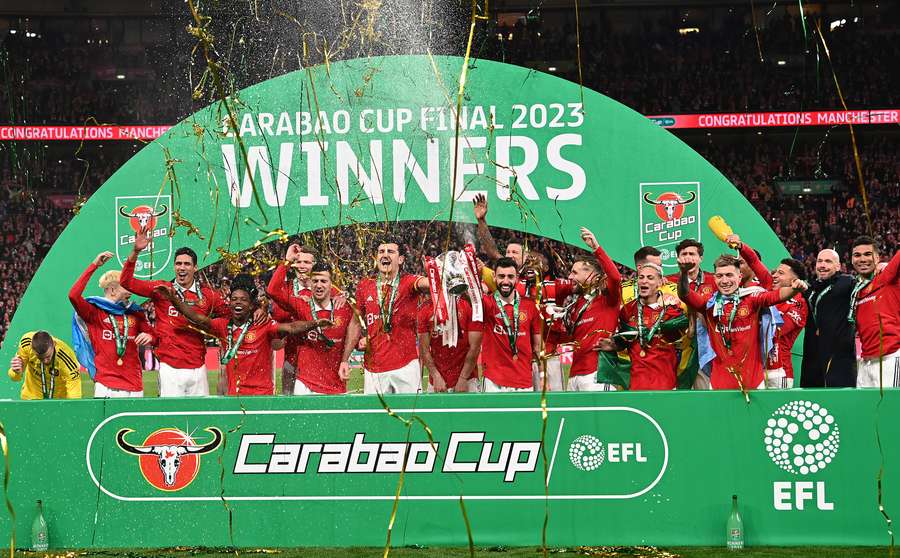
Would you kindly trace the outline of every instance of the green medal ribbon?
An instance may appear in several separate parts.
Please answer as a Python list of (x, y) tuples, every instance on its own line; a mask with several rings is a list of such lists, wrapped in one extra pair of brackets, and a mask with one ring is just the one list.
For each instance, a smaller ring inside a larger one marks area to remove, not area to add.
[(596, 292), (591, 293), (583, 296), (584, 303), (573, 318), (567, 310), (564, 321), (569, 335), (573, 335), (581, 318), (596, 297)]
[[(308, 302), (310, 309), (313, 321), (318, 321), (318, 311), (325, 311), (325, 309), (317, 306), (313, 299), (311, 297)], [(316, 329), (327, 347), (330, 348), (334, 346), (336, 342), (327, 336), (322, 328), (317, 327)], [(329, 320), (333, 325), (334, 321), (334, 303), (332, 302), (329, 310)]]
[(872, 283), (872, 279), (866, 279), (862, 277), (859, 277), (851, 292), (850, 303), (850, 307), (848, 315), (848, 320), (852, 326), (856, 326), (856, 310), (857, 300), (860, 293), (863, 290)]
[(220, 363), (223, 365), (227, 365), (235, 356), (252, 322), (252, 318), (240, 326), (239, 325), (240, 332), (237, 340), (235, 342), (233, 338), (234, 327), (233, 323), (229, 321), (227, 332), (226, 347), (226, 351), (220, 358)]
[(303, 289), (303, 285), (298, 277), (294, 277), (292, 280), (292, 292), (294, 297), (299, 297)]
[[(55, 388), (55, 377), (52, 366), (49, 372), (45, 371), (45, 366), (43, 362), (39, 361), (40, 367), (40, 375), (42, 395), (44, 399), (52, 399)], [(46, 385), (45, 374), (49, 375), (50, 381), (49, 392)]]
[(817, 312), (819, 303), (824, 297), (828, 292), (832, 290), (833, 284), (829, 285), (819, 293), (816, 294), (812, 309), (813, 320), (817, 325), (817, 327), (821, 327), (820, 326), (817, 319)]
[(643, 315), (643, 304), (638, 297), (637, 302), (637, 319), (638, 339), (642, 348), (646, 348), (651, 343), (654, 336), (661, 325), (666, 309), (664, 303), (661, 303), (661, 310), (659, 315), (652, 326), (648, 331), (645, 329)]
[[(382, 328), (385, 333), (391, 333), (391, 321), (394, 306), (399, 288), (399, 272), (393, 279), (390, 284), (390, 297), (384, 296), (383, 291), (384, 284), (380, 273), (377, 278), (377, 297), (382, 323)], [(388, 299), (386, 308), (384, 302), (384, 298)]]
[(120, 359), (124, 356), (129, 333), (129, 321), (127, 315), (123, 315), (123, 324), (124, 334), (119, 331), (119, 327), (114, 315), (109, 314), (109, 318), (111, 323), (115, 340), (117, 354)]
[(197, 285), (196, 281), (187, 289), (182, 287), (174, 280), (173, 285), (175, 290), (181, 300), (187, 302), (185, 295), (186, 292), (192, 290), (190, 289), (195, 289), (199, 303), (203, 301), (203, 296), (201, 287)]
[(500, 311), (501, 316), (507, 336), (511, 351), (514, 358), (517, 354), (517, 343), (519, 327), (519, 306), (520, 298), (517, 292), (513, 290), (513, 322), (511, 327), (510, 321), (505, 311), (505, 304), (501, 299), (498, 292), (494, 291), (494, 299)]
[(726, 329), (723, 329), (721, 323), (716, 327), (725, 346), (729, 351), (731, 348), (731, 331), (734, 319), (737, 313), (738, 307), (740, 300), (740, 296), (736, 294), (730, 295), (722, 295), (717, 292), (713, 316), (722, 316), (724, 312), (724, 305), (729, 302), (733, 302), (733, 306), (729, 315), (727, 323), (727, 336)]

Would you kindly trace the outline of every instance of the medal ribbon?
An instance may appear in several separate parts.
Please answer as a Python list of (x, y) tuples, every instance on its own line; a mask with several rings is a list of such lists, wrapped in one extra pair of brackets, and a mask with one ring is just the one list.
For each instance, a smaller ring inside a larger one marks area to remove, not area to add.
[(173, 282), (173, 286), (180, 299), (186, 302), (185, 294), (187, 291), (194, 290), (197, 296), (199, 302), (203, 302), (203, 296), (201, 287), (197, 284), (195, 279), (193, 284), (187, 289), (182, 287), (175, 281)]
[(513, 317), (512, 328), (508, 316), (505, 310), (505, 304), (501, 299), (498, 292), (494, 291), (494, 299), (499, 309), (507, 335), (509, 345), (513, 356), (517, 356), (517, 343), (519, 328), (519, 307), (520, 297), (514, 289), (513, 294)]
[(812, 309), (813, 319), (817, 325), (817, 327), (821, 327), (817, 319), (817, 311), (819, 303), (826, 294), (833, 288), (833, 284), (829, 285), (819, 293), (816, 294)]
[(226, 350), (220, 358), (220, 363), (223, 365), (227, 365), (235, 356), (250, 326), (252, 318), (239, 327), (240, 333), (236, 341), (233, 340), (234, 325), (230, 320), (229, 322), (227, 331)]
[(117, 354), (120, 359), (124, 356), (129, 333), (129, 321), (127, 315), (123, 315), (123, 322), (124, 336), (119, 330), (118, 323), (115, 316), (109, 313), (109, 318), (111, 323), (115, 340)]
[(660, 326), (664, 317), (666, 308), (664, 303), (661, 303), (661, 307), (659, 315), (648, 332), (644, 327), (643, 310), (644, 305), (638, 297), (637, 302), (637, 319), (638, 339), (642, 348), (646, 348), (651, 343), (653, 338)]
[[(318, 311), (325, 311), (326, 309), (318, 306), (311, 297), (308, 302), (313, 320), (318, 320)], [(317, 327), (316, 329), (327, 347), (329, 348), (334, 346), (336, 342), (327, 336), (322, 328)], [(329, 321), (334, 325), (334, 304), (332, 301), (330, 309), (328, 309), (329, 313)]]
[[(390, 284), (390, 292), (389, 297), (384, 295), (383, 290), (384, 285), (380, 273), (377, 278), (377, 297), (382, 323), (382, 328), (385, 333), (391, 333), (391, 320), (394, 306), (399, 288), (399, 272), (393, 279)], [(383, 300), (388, 298), (386, 308)]]
[(303, 289), (301, 281), (297, 276), (292, 279), (292, 292), (294, 297), (299, 297)]
[(729, 351), (731, 348), (731, 330), (738, 308), (740, 298), (737, 294), (729, 295), (722, 295), (717, 292), (713, 316), (721, 317), (724, 313), (724, 305), (729, 302), (732, 302), (733, 306), (729, 314), (727, 325), (727, 330), (722, 328), (721, 322), (717, 328), (725, 346)]
[[(55, 388), (55, 377), (53, 374), (53, 370), (52, 366), (49, 372), (45, 371), (45, 366), (43, 362), (39, 361), (40, 367), (40, 372), (41, 386), (42, 394), (44, 399), (52, 399)], [(46, 386), (45, 374), (49, 375), (50, 379), (50, 384), (49, 393)]]
[(872, 283), (872, 279), (866, 279), (859, 277), (851, 292), (850, 303), (850, 309), (848, 315), (848, 320), (854, 327), (856, 323), (856, 310), (857, 300), (861, 291), (863, 290)]
[(579, 309), (574, 317), (571, 316), (571, 311), (574, 305), (568, 309), (565, 315), (564, 320), (568, 334), (572, 336), (581, 318), (596, 297), (596, 293), (591, 293), (589, 294), (583, 295), (584, 304)]

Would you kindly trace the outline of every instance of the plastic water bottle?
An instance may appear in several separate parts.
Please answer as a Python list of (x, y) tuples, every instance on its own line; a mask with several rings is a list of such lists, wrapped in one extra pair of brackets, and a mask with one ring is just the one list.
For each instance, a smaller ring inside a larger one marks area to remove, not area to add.
[(32, 551), (47, 551), (49, 546), (48, 531), (47, 523), (42, 512), (42, 501), (37, 499), (37, 514), (33, 522), (31, 535)]
[(728, 550), (742, 550), (744, 547), (743, 525), (741, 516), (738, 510), (737, 495), (732, 495), (732, 509), (727, 522), (727, 531), (726, 538)]

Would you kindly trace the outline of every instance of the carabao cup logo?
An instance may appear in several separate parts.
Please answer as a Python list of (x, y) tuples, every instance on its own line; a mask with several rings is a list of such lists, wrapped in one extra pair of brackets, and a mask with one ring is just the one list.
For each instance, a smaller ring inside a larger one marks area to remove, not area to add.
[(175, 428), (166, 428), (158, 430), (149, 435), (141, 445), (133, 445), (124, 438), (134, 430), (126, 428), (120, 429), (116, 436), (117, 443), (124, 452), (138, 456), (140, 469), (147, 482), (159, 490), (168, 491), (178, 491), (189, 485), (196, 477), (199, 471), (201, 455), (214, 451), (221, 443), (223, 435), (218, 428), (210, 427), (205, 429), (213, 438), (205, 444), (197, 444), (189, 434)]
[(116, 254), (121, 265), (132, 251), (137, 232), (148, 231), (152, 241), (151, 245), (139, 254), (135, 266), (135, 278), (150, 278), (167, 269), (172, 252), (172, 240), (170, 236), (172, 216), (170, 195), (122, 196), (115, 198), (116, 210)]
[(678, 243), (687, 238), (700, 239), (700, 195), (698, 182), (680, 182), (678, 183), (641, 183), (639, 189), (641, 213), (641, 235), (642, 245), (660, 248), (664, 267), (677, 267), (675, 247)]
[(769, 418), (763, 431), (765, 448), (772, 461), (782, 469), (796, 475), (814, 474), (825, 469), (836, 456), (840, 441), (839, 428), (834, 418), (825, 407), (813, 402), (804, 400), (796, 400), (781, 406)]

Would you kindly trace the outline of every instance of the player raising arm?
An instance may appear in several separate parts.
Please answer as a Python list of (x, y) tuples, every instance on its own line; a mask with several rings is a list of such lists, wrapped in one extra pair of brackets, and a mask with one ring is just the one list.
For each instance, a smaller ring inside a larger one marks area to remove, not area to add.
[(220, 363), (225, 366), (228, 385), (227, 395), (273, 395), (274, 389), (272, 378), (272, 354), (270, 343), (280, 335), (302, 334), (314, 328), (330, 327), (331, 323), (327, 320), (303, 321), (280, 323), (270, 320), (262, 324), (255, 323), (253, 313), (258, 305), (258, 293), (252, 279), (246, 275), (238, 275), (232, 282), (229, 300), (231, 314), (230, 318), (210, 318), (196, 311), (181, 299), (171, 285), (162, 285), (156, 288), (164, 296), (194, 325), (218, 339), (222, 350)]

